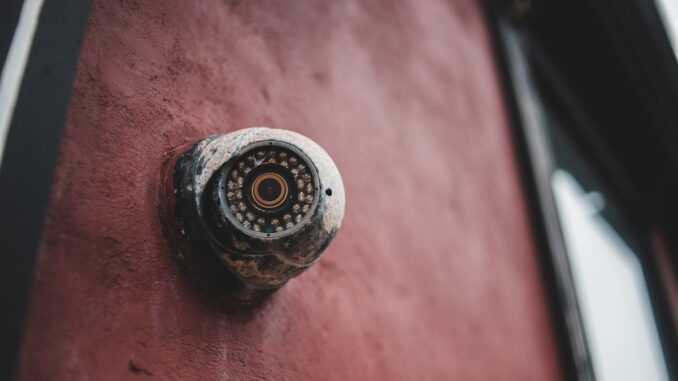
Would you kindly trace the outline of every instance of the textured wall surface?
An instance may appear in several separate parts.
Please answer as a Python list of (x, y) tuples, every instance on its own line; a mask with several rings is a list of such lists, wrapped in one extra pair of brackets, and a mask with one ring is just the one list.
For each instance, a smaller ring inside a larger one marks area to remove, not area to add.
[[(86, 32), (42, 244), (20, 366), (20, 380), (115, 380), (145, 378), (176, 380), (554, 380), (560, 379), (553, 339), (486, 25), (476, 1), (403, 0), (363, 1), (95, 1)], [(293, 280), (259, 308), (235, 308), (212, 302), (195, 290), (176, 266), (158, 220), (158, 177), (164, 151), (208, 134), (221, 133), (256, 125), (266, 125), (298, 131), (317, 141), (333, 156), (344, 177), (348, 204), (342, 231), (317, 266)]]

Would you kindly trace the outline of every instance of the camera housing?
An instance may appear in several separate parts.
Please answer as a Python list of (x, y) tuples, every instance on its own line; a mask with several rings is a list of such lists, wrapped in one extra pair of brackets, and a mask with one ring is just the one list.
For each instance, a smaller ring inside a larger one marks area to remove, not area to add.
[(223, 135), (209, 136), (171, 151), (164, 167), (164, 199), (163, 218), (169, 222), (167, 232), (175, 243), (177, 259), (192, 278), (209, 290), (242, 300), (252, 300), (275, 291), (316, 262), (340, 229), (345, 203), (343, 183), (337, 167), (327, 153), (313, 141), (295, 132), (255, 126)]

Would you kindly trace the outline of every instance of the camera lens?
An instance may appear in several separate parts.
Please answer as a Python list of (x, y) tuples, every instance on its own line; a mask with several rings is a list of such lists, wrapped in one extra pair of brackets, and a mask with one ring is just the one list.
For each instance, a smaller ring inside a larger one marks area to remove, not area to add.
[(272, 172), (268, 172), (260, 175), (254, 180), (251, 191), (252, 198), (259, 207), (266, 209), (272, 209), (281, 205), (286, 199), (288, 192), (288, 188), (287, 183), (283, 177), (278, 174)]

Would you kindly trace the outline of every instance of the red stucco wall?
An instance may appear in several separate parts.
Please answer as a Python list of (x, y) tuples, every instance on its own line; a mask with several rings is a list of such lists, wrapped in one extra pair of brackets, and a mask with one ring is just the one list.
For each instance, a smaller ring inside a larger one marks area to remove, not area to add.
[[(481, 10), (475, 1), (402, 0), (366, 1), (94, 1), (86, 32), (44, 234), (20, 365), (20, 380), (115, 380), (151, 377), (166, 380), (559, 380), (556, 355), (494, 62)], [(343, 229), (319, 264), (283, 288), (260, 308), (248, 309), (217, 305), (194, 290), (175, 264), (157, 218), (158, 172), (166, 150), (199, 137), (262, 124), (301, 132), (325, 146), (342, 172), (348, 197)]]

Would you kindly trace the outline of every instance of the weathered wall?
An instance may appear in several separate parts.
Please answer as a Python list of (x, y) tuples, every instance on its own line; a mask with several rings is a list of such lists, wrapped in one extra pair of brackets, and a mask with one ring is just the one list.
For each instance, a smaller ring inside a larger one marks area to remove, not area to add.
[[(554, 346), (494, 64), (481, 9), (475, 1), (402, 0), (366, 1), (95, 1), (85, 37), (47, 221), (24, 344), (19, 378), (23, 380), (116, 380), (152, 376), (165, 380), (261, 379), (272, 380), (552, 380), (559, 379)], [(259, 308), (249, 310), (216, 305), (196, 293), (175, 264), (157, 218), (158, 174), (165, 150), (203, 136), (257, 125), (267, 125), (299, 131), (323, 145), (342, 171), (347, 193), (347, 210), (342, 231), (319, 264), (290, 283)]]

